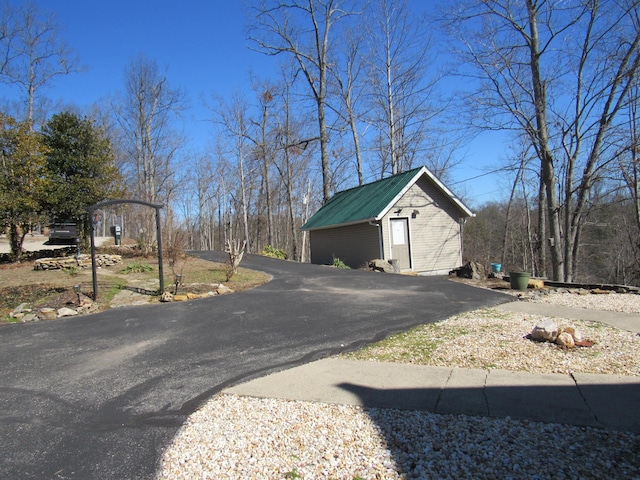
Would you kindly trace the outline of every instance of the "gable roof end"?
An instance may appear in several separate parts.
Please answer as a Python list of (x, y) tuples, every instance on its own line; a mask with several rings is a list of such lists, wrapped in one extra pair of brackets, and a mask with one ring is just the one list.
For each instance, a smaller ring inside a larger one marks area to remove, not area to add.
[(380, 220), (388, 211), (418, 180), (423, 175), (427, 175), (430, 181), (455, 203), (460, 209), (464, 216), (473, 216), (475, 215), (425, 167), (419, 167), (390, 177), (367, 184), (338, 192), (300, 228), (304, 230), (316, 230)]

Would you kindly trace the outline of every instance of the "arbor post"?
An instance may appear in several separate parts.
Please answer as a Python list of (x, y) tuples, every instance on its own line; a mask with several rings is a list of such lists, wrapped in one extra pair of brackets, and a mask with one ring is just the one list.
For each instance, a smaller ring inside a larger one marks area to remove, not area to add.
[(94, 212), (108, 206), (120, 204), (137, 204), (150, 207), (156, 209), (156, 234), (158, 249), (159, 290), (159, 294), (164, 293), (164, 284), (162, 244), (161, 236), (160, 210), (164, 205), (135, 200), (112, 200), (99, 203), (86, 208), (88, 212), (91, 229), (91, 249), (92, 269), (93, 291), (94, 301), (97, 301), (97, 294), (98, 290), (97, 281), (97, 273), (95, 257), (95, 229)]

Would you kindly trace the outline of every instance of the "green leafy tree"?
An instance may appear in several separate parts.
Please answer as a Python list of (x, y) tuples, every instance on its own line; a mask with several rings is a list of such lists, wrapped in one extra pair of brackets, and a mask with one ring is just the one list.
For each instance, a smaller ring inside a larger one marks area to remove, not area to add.
[(8, 226), (11, 252), (12, 257), (16, 262), (20, 259), (24, 237), (34, 224), (43, 217), (42, 200), (47, 189), (47, 181), (44, 174), (46, 162), (46, 149), (40, 142), (37, 134), (31, 132), (30, 121), (19, 122), (8, 116), (0, 113), (0, 220), (5, 230)]
[(52, 117), (42, 129), (42, 141), (47, 149), (46, 165), (50, 188), (45, 207), (52, 219), (61, 221), (75, 220), (85, 237), (89, 232), (89, 224), (86, 218), (86, 207), (107, 199), (117, 198), (122, 195), (122, 183), (120, 174), (116, 166), (114, 155), (109, 138), (90, 120), (69, 112), (63, 112)]

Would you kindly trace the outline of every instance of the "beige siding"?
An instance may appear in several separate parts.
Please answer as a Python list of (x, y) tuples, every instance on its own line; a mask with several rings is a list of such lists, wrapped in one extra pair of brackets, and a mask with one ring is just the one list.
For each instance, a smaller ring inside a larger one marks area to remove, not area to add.
[[(451, 200), (428, 182), (422, 176), (389, 211), (382, 221), (384, 252), (385, 259), (394, 258), (391, 251), (389, 230), (390, 226), (389, 218), (405, 217), (409, 219), (409, 229), (411, 241), (412, 270), (418, 272), (444, 273), (461, 265), (461, 244), (459, 218), (460, 213)], [(420, 211), (414, 218), (411, 217), (414, 210)], [(399, 213), (395, 213), (399, 208), (403, 210)]]
[(352, 268), (359, 268), (370, 260), (380, 257), (380, 247), (378, 227), (366, 223), (323, 230), (310, 231), (311, 253), (311, 262), (315, 264), (331, 264), (334, 256), (338, 258)]

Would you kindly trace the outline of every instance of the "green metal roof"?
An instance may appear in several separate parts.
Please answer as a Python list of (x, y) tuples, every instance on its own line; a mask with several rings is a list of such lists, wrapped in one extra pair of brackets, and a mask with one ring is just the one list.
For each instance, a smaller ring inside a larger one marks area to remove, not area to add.
[(352, 224), (375, 220), (416, 176), (425, 167), (419, 167), (381, 180), (346, 190), (337, 193), (300, 228), (304, 230), (313, 230), (332, 226)]

